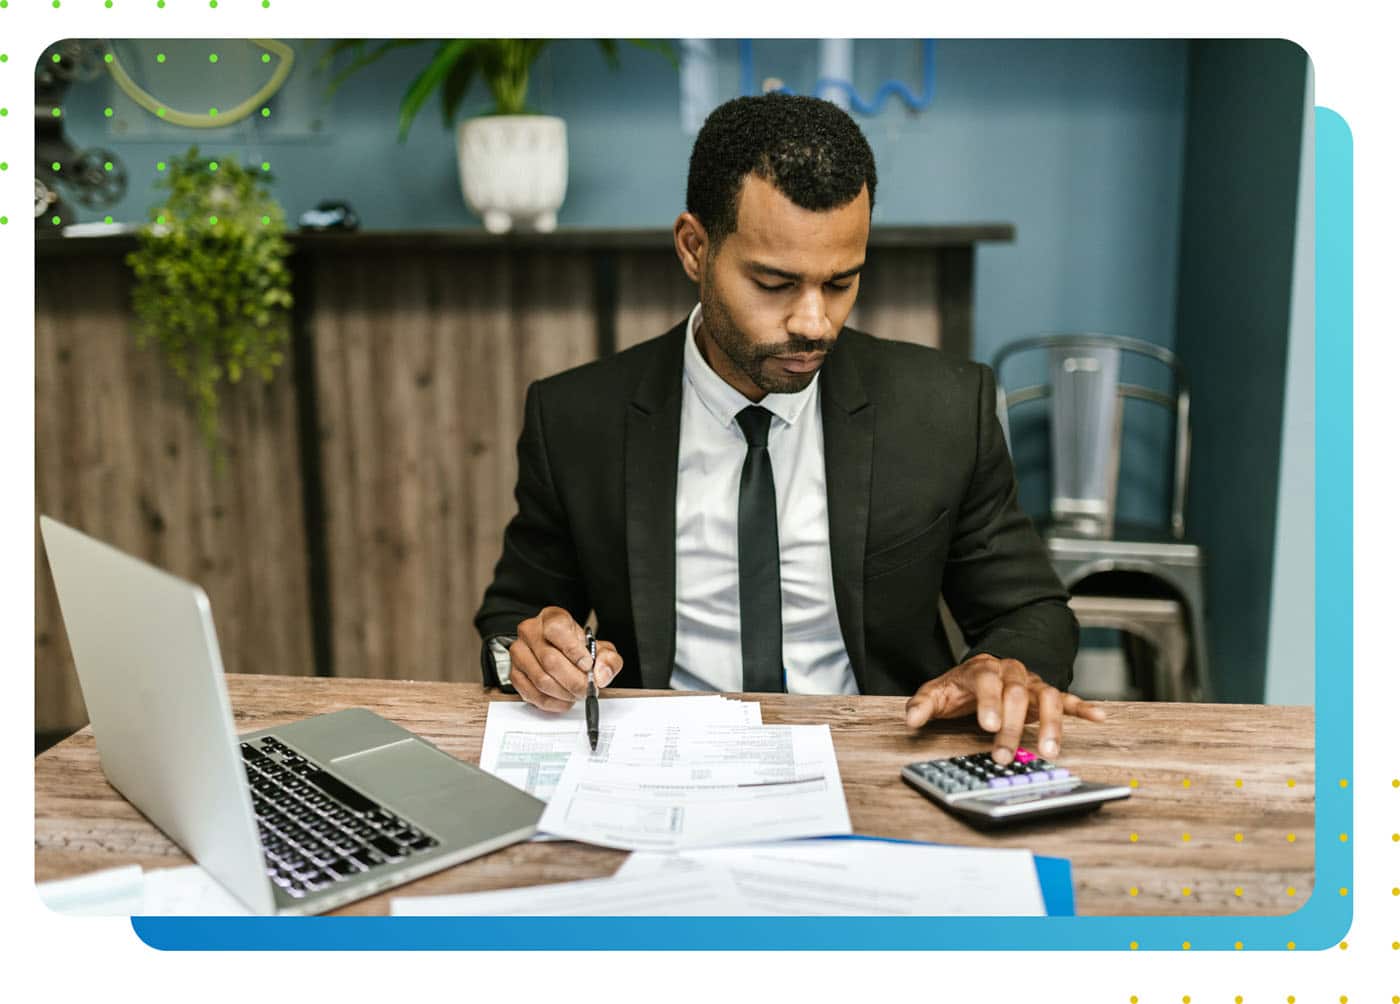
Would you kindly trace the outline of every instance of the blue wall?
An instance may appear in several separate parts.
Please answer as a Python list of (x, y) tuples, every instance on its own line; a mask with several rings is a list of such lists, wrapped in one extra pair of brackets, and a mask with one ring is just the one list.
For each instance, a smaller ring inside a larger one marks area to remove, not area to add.
[[(983, 361), (1016, 336), (1048, 330), (1095, 330), (1129, 334), (1169, 346), (1173, 341), (1188, 42), (1172, 40), (948, 40), (935, 43), (935, 100), (917, 114), (894, 98), (875, 116), (856, 116), (873, 146), (880, 174), (876, 224), (1010, 222), (1016, 226), (1016, 242), (978, 248), (973, 353)], [(209, 154), (272, 164), (277, 195), (291, 219), (326, 197), (349, 199), (367, 229), (479, 227), (459, 193), (452, 133), (442, 127), (436, 99), (426, 106), (404, 144), (395, 142), (398, 102), (431, 48), (427, 45), (397, 50), (347, 83), (329, 103), (323, 100), (325, 77), (314, 72), (321, 43), (296, 42), (300, 60), (271, 107), (274, 115), (211, 130), (182, 129), (157, 120), (119, 93), (107, 77), (75, 87), (65, 107), (68, 132), (78, 146), (108, 146), (124, 160), (133, 179), (129, 195), (110, 212), (118, 220), (142, 220), (157, 197), (155, 163), (197, 142)], [(682, 125), (680, 75), (658, 54), (623, 45), (621, 70), (612, 72), (591, 40), (566, 40), (547, 50), (533, 79), (532, 104), (568, 120), (571, 174), (560, 226), (668, 227), (682, 208), (691, 136)], [(183, 110), (234, 104), (267, 77), (258, 49), (242, 41), (174, 40), (115, 42), (119, 57), (139, 84)], [(1169, 441), (1164, 420), (1135, 421), (1129, 425), (1119, 506), (1124, 516), (1148, 520), (1164, 516), (1169, 472), (1158, 459)], [(900, 79), (917, 92), (923, 80), (922, 45), (916, 40), (858, 40), (854, 46), (854, 83), (869, 98), (886, 78)], [(753, 49), (757, 81), (774, 76), (796, 91), (809, 92), (820, 75), (816, 41), (758, 40)], [(740, 93), (739, 43), (715, 39), (709, 82), (716, 102)], [(1033, 435), (1017, 445), (1026, 504), (1033, 509), (1044, 507), (1043, 444)], [(486, 94), (478, 85), (465, 102), (467, 111), (485, 106)]]

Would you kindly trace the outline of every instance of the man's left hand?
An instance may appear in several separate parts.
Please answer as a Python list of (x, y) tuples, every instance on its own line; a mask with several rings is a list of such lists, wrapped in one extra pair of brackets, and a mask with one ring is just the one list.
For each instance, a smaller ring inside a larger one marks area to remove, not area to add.
[(1055, 757), (1059, 754), (1063, 717), (1067, 715), (1101, 723), (1107, 716), (1102, 708), (1050, 686), (1016, 659), (1001, 659), (982, 653), (922, 685), (906, 704), (906, 720), (909, 728), (918, 728), (932, 719), (957, 718), (976, 710), (978, 722), (984, 730), (995, 733), (993, 760), (1004, 765), (1012, 760), (1029, 714), (1040, 721), (1038, 753), (1043, 757)]

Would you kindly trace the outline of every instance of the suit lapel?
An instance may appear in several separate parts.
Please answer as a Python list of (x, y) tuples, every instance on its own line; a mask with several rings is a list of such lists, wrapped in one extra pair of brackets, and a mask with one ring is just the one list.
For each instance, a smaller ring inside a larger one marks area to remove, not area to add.
[(868, 402), (853, 353), (852, 337), (840, 339), (822, 369), (821, 404), (826, 474), (830, 550), (838, 619), (859, 690), (866, 694), (863, 574), (870, 503), (875, 407)]
[(675, 615), (676, 491), (679, 448), (682, 366), (686, 323), (668, 333), (652, 367), (644, 374), (627, 406), (625, 452), (625, 495), (627, 554), (633, 615), (643, 687), (655, 689), (669, 688), (675, 649)]

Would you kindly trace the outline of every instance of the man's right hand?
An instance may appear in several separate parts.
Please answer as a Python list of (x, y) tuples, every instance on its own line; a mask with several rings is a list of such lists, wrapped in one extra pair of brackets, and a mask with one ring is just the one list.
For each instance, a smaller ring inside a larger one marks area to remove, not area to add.
[[(586, 696), (588, 671), (591, 661), (583, 630), (565, 609), (553, 606), (542, 609), (538, 616), (519, 622), (516, 639), (509, 649), (511, 660), (510, 683), (525, 701), (545, 711), (564, 712)], [(597, 651), (595, 682), (599, 688), (609, 685), (622, 668), (622, 658), (613, 643), (599, 639), (596, 643)]]

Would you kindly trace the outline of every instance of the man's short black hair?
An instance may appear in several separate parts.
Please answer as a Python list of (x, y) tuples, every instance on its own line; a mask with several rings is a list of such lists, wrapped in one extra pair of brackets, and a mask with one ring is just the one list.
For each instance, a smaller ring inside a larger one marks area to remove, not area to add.
[(873, 154), (859, 127), (846, 112), (831, 102), (811, 97), (772, 92), (759, 96), (738, 97), (719, 106), (710, 113), (697, 136), (690, 159), (686, 207), (699, 220), (715, 247), (736, 230), (739, 194), (743, 179), (751, 173), (773, 184), (787, 199), (806, 210), (823, 211), (847, 205), (866, 186), (872, 211), (877, 180)]

